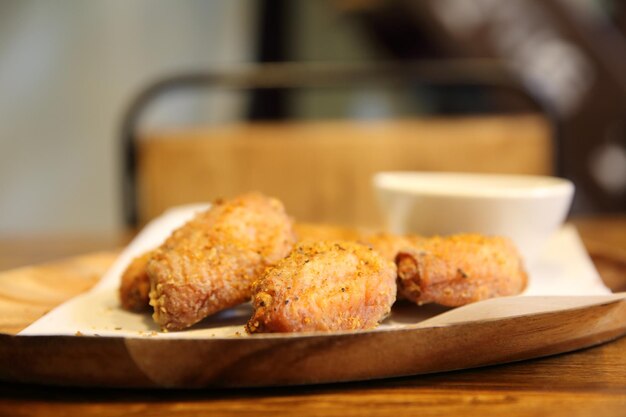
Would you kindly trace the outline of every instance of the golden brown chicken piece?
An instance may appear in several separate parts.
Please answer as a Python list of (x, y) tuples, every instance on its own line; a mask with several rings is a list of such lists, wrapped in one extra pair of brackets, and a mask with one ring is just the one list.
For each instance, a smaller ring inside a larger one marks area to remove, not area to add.
[(302, 223), (295, 223), (294, 228), (299, 242), (310, 241), (330, 241), (334, 240), (353, 241), (366, 244), (370, 246), (381, 254), (386, 259), (393, 261), (401, 249), (413, 247), (426, 238), (418, 235), (396, 235), (384, 232), (374, 233), (352, 228), (340, 226), (324, 224)]
[(487, 237), (479, 235), (468, 234), (445, 237), (435, 237), (423, 240), (411, 249), (403, 249), (396, 257), (398, 272), (398, 291), (406, 298), (419, 304), (433, 302), (447, 306), (458, 306), (494, 297), (520, 294), (527, 285), (527, 276), (521, 259), (516, 249), (510, 240), (500, 237)]
[(394, 264), (386, 260), (369, 247), (354, 242), (336, 241), (332, 242), (305, 242), (298, 245), (287, 258), (281, 261), (253, 285), (253, 299), (254, 314), (246, 326), (248, 333), (352, 330), (373, 328), (388, 315), (396, 296), (396, 269)]
[[(148, 261), (152, 254), (152, 250), (134, 259), (123, 274), (119, 293), (121, 304), (123, 308), (130, 311), (140, 312), (149, 309), (149, 298), (150, 284), (146, 269)], [(321, 224), (301, 223), (295, 223), (294, 228), (298, 240), (313, 240), (317, 241), (324, 240), (358, 240), (361, 236), (356, 229), (339, 226)], [(394, 260), (395, 254), (388, 259)]]
[(179, 330), (190, 326), (210, 315), (250, 299), (252, 282), (262, 274), (266, 267), (274, 264), (285, 257), (292, 249), (295, 239), (291, 222), (280, 202), (257, 193), (250, 193), (225, 202), (217, 202), (209, 210), (198, 215), (171, 235), (149, 260), (147, 270), (151, 282), (150, 303), (154, 309), (153, 319), (165, 330)]
[(149, 251), (133, 259), (123, 274), (121, 280), (119, 294), (122, 307), (126, 310), (140, 312), (148, 309), (149, 305), (149, 301), (150, 281), (146, 270), (147, 264), (153, 252)]

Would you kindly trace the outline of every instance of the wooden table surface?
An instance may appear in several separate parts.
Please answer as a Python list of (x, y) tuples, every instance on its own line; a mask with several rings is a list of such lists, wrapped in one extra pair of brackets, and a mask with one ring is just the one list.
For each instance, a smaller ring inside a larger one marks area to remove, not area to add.
[[(0, 383), (0, 416), (18, 416), (27, 415), (44, 416), (59, 415), (104, 416), (152, 415), (195, 416), (200, 414), (223, 415), (326, 415), (349, 416), (375, 415), (386, 416), (402, 414), (426, 416), (452, 415), (471, 416), (499, 415), (516, 416), (526, 415), (575, 416), (626, 416), (626, 336), (611, 343), (571, 353), (521, 362), (470, 370), (366, 382), (299, 387), (219, 390), (131, 390), (66, 388)], [(626, 217), (575, 219), (584, 241), (605, 282), (615, 291), (626, 291)], [(58, 243), (58, 239), (0, 239), (0, 270), (100, 249), (110, 249), (127, 241), (128, 235), (100, 240), (93, 238), (67, 238)]]

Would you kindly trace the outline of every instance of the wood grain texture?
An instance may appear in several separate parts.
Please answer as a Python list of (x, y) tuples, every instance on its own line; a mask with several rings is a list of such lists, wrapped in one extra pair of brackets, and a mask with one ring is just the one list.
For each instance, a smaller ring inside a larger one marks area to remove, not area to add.
[(486, 117), (354, 122), (329, 121), (271, 124), (250, 124), (189, 130), (144, 132), (139, 145), (138, 174), (140, 220), (144, 223), (170, 206), (231, 196), (251, 190), (258, 190), (281, 199), (292, 216), (304, 222), (325, 222), (355, 226), (375, 226), (381, 223), (371, 181), (374, 172), (393, 170), (421, 170), (508, 173), (549, 174), (552, 169), (552, 153), (551, 132), (545, 120), (538, 116), (500, 116)]
[(102, 252), (37, 266), (25, 267), (0, 273), (0, 333), (15, 334), (63, 302), (91, 288), (101, 277), (115, 259), (117, 252)]
[(138, 391), (107, 391), (81, 390), (71, 395), (74, 400), (58, 400), (67, 396), (67, 391), (53, 388), (46, 391), (25, 387), (17, 389), (8, 386), (5, 394), (0, 394), (0, 415), (19, 416), (23, 415), (40, 416), (60, 415), (93, 416), (193, 416), (207, 414), (214, 416), (255, 416), (264, 415), (285, 416), (386, 416), (409, 415), (432, 416), (565, 416), (622, 416), (621, 411), (626, 404), (623, 392), (602, 394), (570, 391), (549, 392), (503, 389), (480, 389), (468, 390), (387, 386), (382, 381), (371, 385), (281, 389), (277, 390), (231, 391)]

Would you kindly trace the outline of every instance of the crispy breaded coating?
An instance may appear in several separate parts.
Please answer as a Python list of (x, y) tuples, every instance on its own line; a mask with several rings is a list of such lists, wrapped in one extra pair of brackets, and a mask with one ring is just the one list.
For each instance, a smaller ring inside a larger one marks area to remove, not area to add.
[(500, 237), (488, 237), (472, 234), (446, 237), (432, 237), (424, 240), (411, 249), (401, 251), (396, 258), (398, 273), (398, 290), (404, 297), (419, 304), (433, 302), (447, 306), (458, 306), (494, 297), (520, 294), (527, 285), (527, 276), (520, 256), (510, 240)]
[[(152, 254), (152, 250), (134, 259), (129, 265), (123, 274), (119, 294), (122, 308), (131, 311), (140, 312), (148, 309), (150, 300), (149, 295), (150, 287), (150, 283), (146, 268), (149, 259)], [(361, 235), (356, 229), (334, 225), (303, 223), (295, 223), (294, 230), (298, 241), (307, 240), (358, 240)], [(389, 259), (394, 260), (395, 254)]]
[(278, 200), (266, 197), (258, 193), (249, 193), (225, 202), (217, 202), (207, 211), (200, 214), (173, 233), (153, 255), (148, 262), (147, 269), (151, 284), (150, 303), (154, 309), (153, 319), (165, 330), (179, 330), (190, 326), (210, 315), (250, 299), (252, 282), (264, 272), (265, 268), (276, 263), (289, 253), (295, 241), (291, 220), (286, 214), (283, 205)]
[(299, 242), (308, 241), (330, 241), (334, 240), (353, 241), (370, 246), (377, 251), (387, 260), (394, 261), (396, 256), (402, 249), (415, 247), (421, 241), (426, 238), (418, 235), (396, 235), (384, 232), (377, 232), (375, 233), (347, 227), (325, 224), (301, 223), (295, 223), (294, 228)]
[(119, 290), (119, 294), (121, 305), (126, 310), (139, 312), (149, 309), (149, 303), (150, 281), (146, 269), (148, 261), (152, 255), (152, 250), (133, 259), (121, 277), (121, 284)]
[(246, 327), (249, 333), (353, 330), (374, 328), (387, 316), (396, 297), (396, 269), (394, 264), (386, 260), (369, 247), (354, 242), (336, 241), (332, 242), (305, 242), (298, 244), (288, 257), (281, 261), (253, 285), (253, 301), (254, 312)]

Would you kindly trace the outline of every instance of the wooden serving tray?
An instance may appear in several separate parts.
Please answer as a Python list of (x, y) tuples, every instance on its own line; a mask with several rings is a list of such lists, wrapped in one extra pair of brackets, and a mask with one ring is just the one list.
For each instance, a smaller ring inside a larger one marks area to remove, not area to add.
[[(521, 315), (515, 313), (516, 299), (495, 299), (452, 310), (426, 322), (398, 329), (327, 334), (275, 335), (235, 338), (175, 339), (69, 336), (17, 336), (19, 331), (62, 302), (90, 288), (114, 260), (115, 253), (100, 253), (42, 266), (22, 268), (0, 274), (0, 379), (12, 381), (60, 385), (121, 387), (155, 387), (268, 386), (362, 380), (429, 373), (509, 362), (566, 352), (610, 341), (626, 333), (626, 293), (594, 297), (595, 301), (582, 303), (579, 297), (534, 297), (534, 307)], [(486, 318), (469, 322), (459, 321), (485, 307), (498, 313), (499, 318)]]

